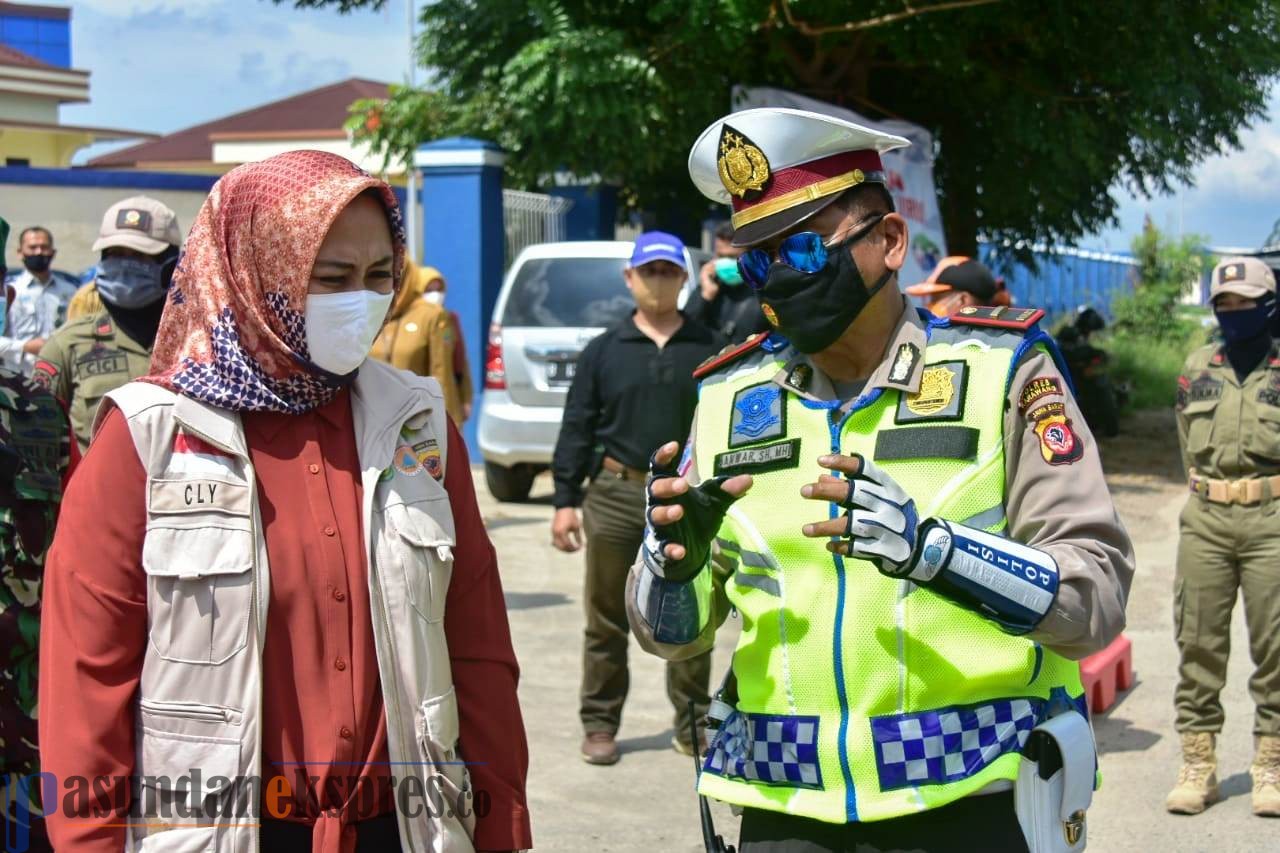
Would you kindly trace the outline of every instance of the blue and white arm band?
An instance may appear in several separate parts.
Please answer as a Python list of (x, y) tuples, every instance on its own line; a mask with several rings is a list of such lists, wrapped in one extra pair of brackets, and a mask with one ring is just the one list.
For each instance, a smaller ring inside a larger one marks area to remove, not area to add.
[(651, 628), (656, 642), (668, 644), (686, 644), (698, 638), (710, 619), (713, 584), (713, 575), (709, 568), (709, 561), (691, 578), (683, 582), (668, 580), (662, 575), (666, 559), (662, 552), (662, 545), (648, 525), (640, 554), (642, 565), (637, 573), (634, 593), (637, 610)]
[(1056, 562), (1046, 553), (998, 535), (940, 519), (931, 519), (921, 525), (920, 544), (908, 570), (901, 575), (993, 620), (1003, 630), (1012, 634), (1022, 634), (1033, 630), (1050, 610), (1057, 594), (1060, 579)]

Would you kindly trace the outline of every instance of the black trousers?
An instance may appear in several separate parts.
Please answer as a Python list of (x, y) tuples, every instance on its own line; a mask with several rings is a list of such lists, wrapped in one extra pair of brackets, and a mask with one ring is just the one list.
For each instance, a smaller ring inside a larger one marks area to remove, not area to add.
[(865, 823), (835, 824), (769, 811), (748, 808), (743, 811), (738, 853), (971, 853), (979, 850), (991, 853), (1027, 853), (1028, 849), (1014, 811), (1013, 792), (966, 797), (947, 806), (903, 818)]
[[(275, 820), (263, 817), (259, 831), (259, 849), (271, 853), (312, 853), (312, 826), (289, 821)], [(357, 843), (356, 847), (357, 853), (392, 853), (402, 850), (399, 835), (395, 812), (388, 812), (382, 815), (355, 823)]]

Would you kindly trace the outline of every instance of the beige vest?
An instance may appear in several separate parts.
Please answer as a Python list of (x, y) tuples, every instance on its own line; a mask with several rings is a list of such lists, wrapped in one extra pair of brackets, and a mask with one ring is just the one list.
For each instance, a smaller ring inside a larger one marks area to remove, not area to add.
[[(128, 851), (246, 853), (258, 850), (257, 823), (270, 780), (261, 780), (262, 661), (270, 575), (253, 469), (239, 416), (149, 384), (134, 381), (109, 394), (95, 421), (98, 427), (113, 404), (122, 411), (148, 478), (147, 528), (142, 557), (147, 582), (149, 634), (136, 713), (136, 773), (142, 780), (142, 817), (130, 829)], [(405, 850), (451, 853), (472, 850), (473, 802), (469, 776), (458, 752), (459, 722), (443, 619), (446, 594), (452, 572), (453, 518), (446, 489), (419, 461), (445, 463), (448, 424), (437, 383), (370, 360), (360, 369), (351, 398), (363, 489), (362, 517), (377, 659), (386, 711), (389, 754), (396, 783), (400, 837)], [(175, 804), (204, 805), (201, 818), (176, 818)], [(177, 777), (191, 778), (190, 786), (174, 784)]]

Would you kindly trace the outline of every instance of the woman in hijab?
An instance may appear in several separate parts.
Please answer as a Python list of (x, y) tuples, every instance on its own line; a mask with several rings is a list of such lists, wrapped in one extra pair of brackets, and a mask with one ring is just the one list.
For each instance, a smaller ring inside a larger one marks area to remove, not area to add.
[(456, 334), (449, 314), (441, 305), (425, 298), (428, 284), (440, 275), (432, 268), (419, 266), (406, 259), (403, 284), (392, 305), (385, 324), (374, 343), (371, 356), (393, 366), (423, 376), (430, 376), (438, 381), (444, 396), (446, 409), (456, 425), (465, 421), (456, 374), (453, 367)]
[(517, 674), (495, 556), (479, 517), (464, 443), (446, 417), (438, 385), (365, 358), (400, 284), (403, 248), (398, 209), (389, 188), (334, 154), (295, 152), (237, 168), (219, 180), (199, 214), (172, 282), (149, 375), (110, 394), (99, 411), (93, 443), (66, 496), (46, 572), (39, 699), (43, 767), (58, 780), (89, 779), (78, 815), (51, 809), (50, 830), (57, 849), (170, 851), (497, 851), (531, 846), (524, 790), (528, 750), (516, 695)]
[[(457, 313), (446, 308), (452, 323), (454, 339), (453, 368), (461, 402), (461, 407), (464, 420), (471, 418), (473, 405), (474, 391), (466, 350), (461, 321)], [(445, 279), (438, 269), (428, 266), (423, 268), (427, 275), (427, 283), (424, 299), (439, 305), (445, 306), (447, 285)]]

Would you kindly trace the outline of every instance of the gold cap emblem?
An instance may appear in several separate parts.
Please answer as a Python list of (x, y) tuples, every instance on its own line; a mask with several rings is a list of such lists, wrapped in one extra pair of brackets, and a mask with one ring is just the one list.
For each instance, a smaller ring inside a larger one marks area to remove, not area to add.
[(767, 320), (772, 326), (777, 327), (778, 325), (778, 318), (773, 308), (768, 303), (761, 303), (762, 312)]
[(732, 194), (746, 201), (752, 201), (759, 196), (771, 177), (769, 164), (763, 152), (744, 135), (725, 124), (722, 128), (719, 144), (718, 171), (723, 185)]

